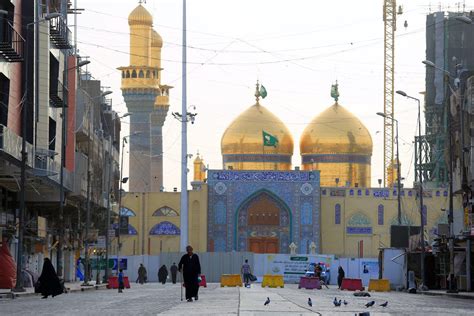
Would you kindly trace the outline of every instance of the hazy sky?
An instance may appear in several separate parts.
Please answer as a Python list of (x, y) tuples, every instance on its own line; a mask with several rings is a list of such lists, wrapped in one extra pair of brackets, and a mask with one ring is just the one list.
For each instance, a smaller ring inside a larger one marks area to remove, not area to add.
[[(283, 120), (292, 133), (295, 145), (293, 165), (300, 165), (299, 140), (306, 125), (318, 114), (331, 105), (330, 86), (337, 79), (339, 83), (340, 95), (339, 103), (358, 116), (371, 132), (374, 145), (372, 160), (372, 186), (378, 186), (377, 179), (383, 178), (383, 119), (374, 113), (383, 110), (383, 39), (382, 0), (333, 0), (329, 1), (297, 0), (188, 0), (188, 105), (195, 105), (198, 116), (195, 124), (189, 126), (188, 144), (190, 153), (200, 152), (210, 168), (221, 168), (220, 140), (224, 131), (234, 118), (254, 103), (255, 84), (257, 79), (266, 87), (269, 96), (261, 103)], [(78, 18), (78, 45), (81, 55), (90, 56), (91, 64), (87, 67), (93, 76), (115, 92), (112, 96), (115, 111), (127, 112), (120, 90), (120, 72), (115, 68), (129, 65), (129, 27), (126, 18), (139, 2), (135, 0), (77, 0), (79, 8), (86, 9)], [(164, 146), (164, 185), (167, 191), (180, 186), (180, 125), (170, 113), (181, 110), (181, 48), (182, 0), (147, 0), (145, 6), (154, 17), (154, 28), (163, 36), (162, 63), (162, 83), (172, 85), (170, 112), (163, 128)], [(402, 90), (416, 97), (424, 90), (424, 66), (421, 62), (425, 57), (425, 15), (440, 9), (458, 11), (458, 1), (404, 0), (396, 3), (403, 6), (404, 15), (399, 15), (396, 36), (396, 67), (395, 90)], [(400, 122), (400, 153), (405, 186), (411, 187), (413, 179), (413, 142), (416, 131), (417, 102), (395, 95), (395, 116)], [(465, 1), (466, 10), (474, 10), (474, 0)], [(123, 136), (128, 134), (128, 122), (123, 127)], [(192, 171), (187, 178), (192, 180)], [(406, 20), (409, 27), (403, 27)], [(125, 167), (124, 176), (129, 172)]]

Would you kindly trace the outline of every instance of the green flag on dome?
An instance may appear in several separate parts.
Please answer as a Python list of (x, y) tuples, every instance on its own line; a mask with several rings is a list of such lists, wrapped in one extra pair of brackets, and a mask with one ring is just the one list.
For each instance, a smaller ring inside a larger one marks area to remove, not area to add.
[(262, 84), (260, 87), (259, 93), (263, 100), (267, 95), (267, 92), (264, 86)]
[(266, 146), (277, 147), (277, 146), (279, 142), (277, 137), (268, 133), (264, 131), (262, 131), (263, 135), (263, 146)]
[(331, 86), (331, 97), (337, 102), (339, 97), (338, 84), (336, 80), (336, 83), (332, 85)]

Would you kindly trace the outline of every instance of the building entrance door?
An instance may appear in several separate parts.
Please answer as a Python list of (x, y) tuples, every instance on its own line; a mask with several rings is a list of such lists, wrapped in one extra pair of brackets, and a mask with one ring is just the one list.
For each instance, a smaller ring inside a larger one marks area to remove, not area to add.
[(255, 253), (279, 253), (279, 239), (274, 237), (250, 237), (248, 243), (249, 247), (248, 251)]

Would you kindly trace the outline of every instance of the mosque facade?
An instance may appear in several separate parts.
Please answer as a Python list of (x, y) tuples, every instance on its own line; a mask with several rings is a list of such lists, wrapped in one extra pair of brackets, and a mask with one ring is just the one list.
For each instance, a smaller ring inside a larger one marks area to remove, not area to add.
[[(229, 124), (221, 139), (222, 169), (205, 169), (203, 157), (198, 155), (194, 162), (194, 176), (189, 193), (189, 241), (198, 252), (251, 251), (257, 253), (288, 253), (293, 249), (300, 254), (313, 252), (343, 256), (377, 257), (379, 247), (390, 247), (390, 227), (398, 223), (397, 199), (400, 194), (402, 209), (402, 225), (419, 225), (422, 219), (426, 226), (425, 236), (429, 243), (436, 237), (438, 225), (447, 223), (446, 210), (448, 203), (448, 190), (443, 188), (424, 190), (423, 220), (419, 210), (419, 201), (416, 189), (404, 188), (399, 192), (396, 188), (371, 188), (372, 137), (360, 120), (338, 102), (337, 84), (333, 86), (335, 102), (310, 122), (300, 138), (301, 168), (293, 163), (294, 142), (290, 129), (263, 104), (262, 88), (257, 84), (255, 96), (257, 101)], [(145, 176), (130, 166), (130, 178), (138, 181), (144, 177), (162, 178), (161, 139), (161, 127), (166, 117), (169, 87), (161, 84), (161, 37), (152, 31), (152, 17), (141, 5), (131, 13), (131, 38), (137, 29), (150, 35), (149, 50), (151, 58), (136, 60), (131, 58), (131, 66), (121, 68), (123, 93), (129, 109), (134, 111), (133, 117), (150, 117), (149, 128), (145, 135), (152, 138), (152, 130), (159, 134), (158, 142), (131, 141), (130, 154), (144, 149), (150, 156), (159, 155), (159, 159), (155, 161), (145, 158), (150, 166)], [(121, 214), (129, 218), (129, 234), (122, 237), (124, 255), (135, 255), (179, 251), (180, 221), (179, 192), (162, 192), (156, 184), (146, 191), (141, 183), (133, 182), (129, 192), (123, 196)], [(144, 70), (144, 78), (132, 78), (128, 73)], [(131, 129), (141, 131), (141, 122), (131, 120)], [(460, 201), (455, 198), (455, 206), (460, 209)], [(132, 49), (139, 45), (131, 39)], [(150, 69), (150, 78), (145, 74)], [(159, 74), (153, 78), (153, 71)], [(153, 115), (160, 119), (153, 120)]]

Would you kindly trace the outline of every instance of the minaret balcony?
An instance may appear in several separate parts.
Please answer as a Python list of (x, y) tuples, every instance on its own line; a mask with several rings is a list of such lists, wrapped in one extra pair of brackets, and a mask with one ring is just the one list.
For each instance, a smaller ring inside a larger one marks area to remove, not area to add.
[(62, 16), (50, 19), (50, 37), (52, 42), (56, 48), (61, 49), (69, 49), (73, 47), (70, 43), (71, 35), (72, 34), (66, 23), (66, 22)]
[(24, 59), (24, 51), (25, 39), (15, 30), (13, 26), (10, 22), (5, 22), (2, 32), (0, 32), (0, 55), (3, 60), (7, 62), (22, 62)]

